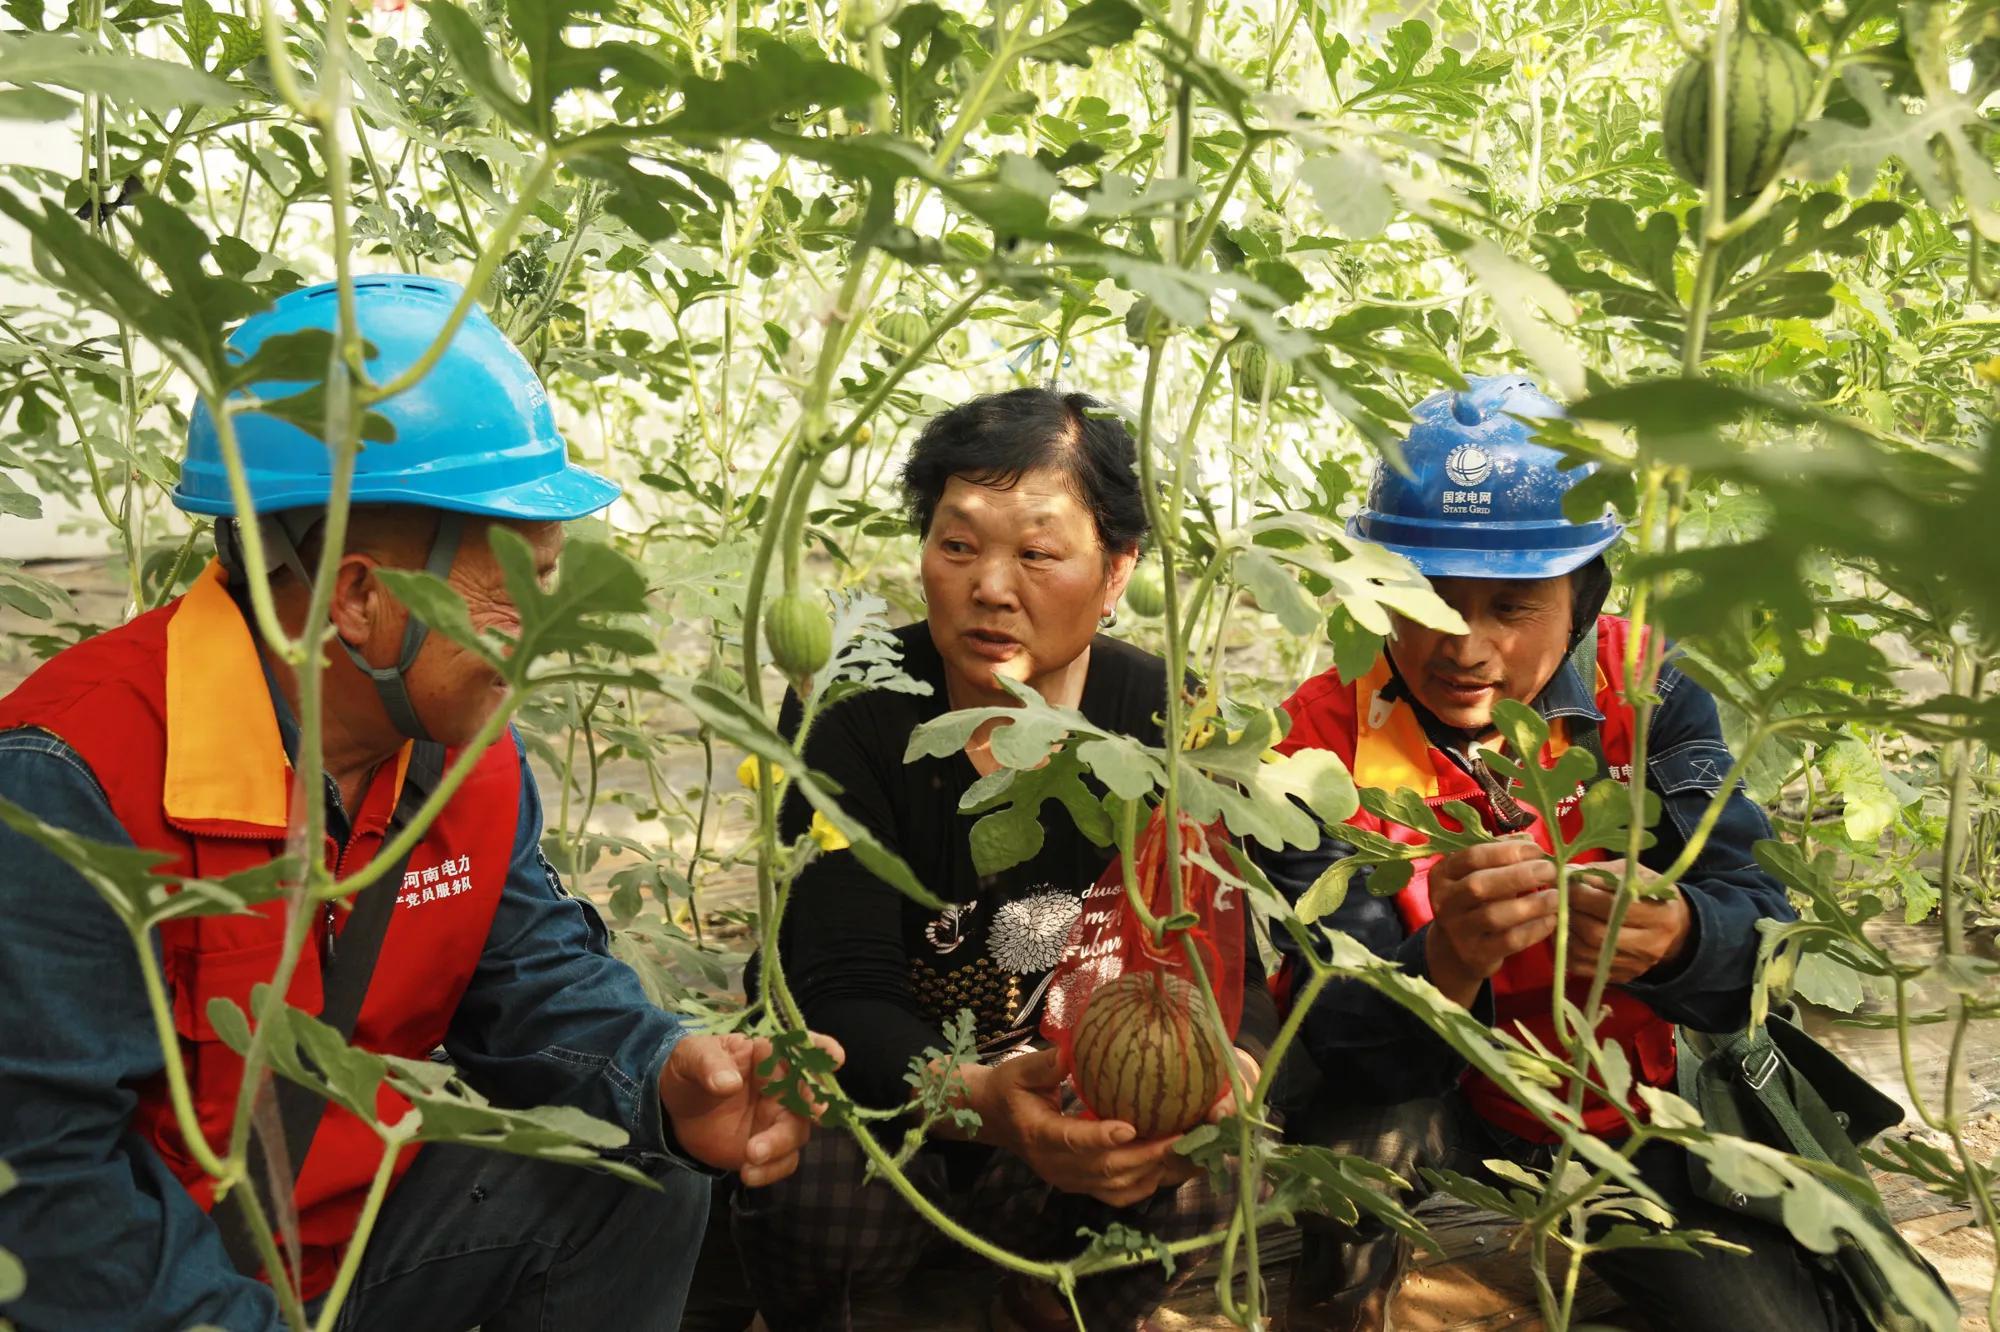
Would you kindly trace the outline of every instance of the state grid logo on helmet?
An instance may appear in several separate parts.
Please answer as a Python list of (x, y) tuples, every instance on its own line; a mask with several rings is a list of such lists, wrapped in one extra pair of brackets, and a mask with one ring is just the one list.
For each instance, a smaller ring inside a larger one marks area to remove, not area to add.
[(1446, 515), (1482, 516), (1492, 514), (1493, 491), (1478, 488), (1491, 477), (1495, 466), (1494, 456), (1480, 444), (1468, 442), (1453, 447), (1445, 459), (1443, 470), (1448, 487), (1441, 490), (1439, 497), (1440, 510)]
[(1492, 473), (1492, 460), (1485, 450), (1476, 444), (1466, 443), (1452, 450), (1445, 463), (1445, 469), (1448, 479), (1460, 486), (1477, 486)]

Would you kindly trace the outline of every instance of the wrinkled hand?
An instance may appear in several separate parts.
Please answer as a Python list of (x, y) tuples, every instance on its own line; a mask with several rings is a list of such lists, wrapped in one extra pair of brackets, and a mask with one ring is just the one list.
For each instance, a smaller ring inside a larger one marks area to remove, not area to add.
[(1429, 872), (1429, 889), (1434, 918), (1427, 932), (1426, 959), (1431, 980), (1446, 996), (1469, 1007), (1483, 982), (1495, 974), (1510, 957), (1551, 937), (1556, 925), (1555, 865), (1540, 846), (1522, 837), (1483, 844), (1442, 857)]
[(1132, 1124), (1116, 1120), (1088, 1120), (1061, 1113), (1060, 1090), (1063, 1079), (1058, 1050), (1048, 1049), (1011, 1059), (986, 1070), (973, 1104), (983, 1117), (980, 1138), (1020, 1156), (1040, 1178), (1062, 1192), (1088, 1195), (1117, 1208), (1134, 1205), (1175, 1181), (1169, 1171), (1187, 1163), (1172, 1152), (1174, 1138), (1140, 1142)]
[[(770, 1040), (728, 1034), (687, 1036), (677, 1044), (659, 1078), (659, 1091), (663, 1108), (682, 1151), (711, 1167), (738, 1172), (744, 1184), (754, 1188), (777, 1182), (795, 1171), (812, 1122), (786, 1109), (776, 1097), (765, 1095), (765, 1082), (756, 1069), (773, 1052)], [(831, 1054), (838, 1065), (845, 1053), (833, 1038), (813, 1033), (812, 1043)], [(774, 1080), (784, 1074), (782, 1066), (774, 1072)]]
[[(1631, 903), (1622, 922), (1608, 979), (1614, 983), (1629, 982), (1684, 954), (1692, 927), (1692, 912), (1680, 890), (1661, 897), (1640, 896)], [(1615, 893), (1595, 877), (1600, 870), (1614, 884), (1624, 876), (1624, 860), (1593, 863), (1589, 879), (1572, 873), (1568, 891), (1570, 908), (1570, 975), (1587, 978), (1595, 975)], [(1665, 883), (1656, 872), (1641, 866), (1637, 871), (1642, 882), (1658, 887)]]

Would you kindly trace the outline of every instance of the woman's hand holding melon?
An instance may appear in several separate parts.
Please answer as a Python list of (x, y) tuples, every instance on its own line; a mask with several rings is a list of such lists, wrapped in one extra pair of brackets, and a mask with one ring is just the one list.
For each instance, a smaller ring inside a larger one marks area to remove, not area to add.
[[(1088, 1195), (1113, 1206), (1130, 1206), (1197, 1176), (1201, 1169), (1173, 1150), (1177, 1135), (1141, 1141), (1131, 1123), (1112, 1119), (1087, 1119), (1062, 1112), (1061, 1090), (1063, 1078), (1058, 1051), (1047, 1048), (994, 1065), (961, 1067), (969, 1105), (982, 1116), (976, 1140), (1007, 1150), (1025, 1160), (1039, 1177), (1061, 1191)], [(1238, 1049), (1235, 1054), (1247, 1086), (1253, 1086), (1262, 1072), (1254, 1058)], [(1207, 1114), (1213, 1124), (1236, 1112), (1233, 1094), (1225, 1092)]]
[(1063, 1192), (1089, 1195), (1112, 1206), (1130, 1206), (1185, 1177), (1169, 1173), (1186, 1164), (1173, 1150), (1173, 1137), (1141, 1142), (1131, 1124), (1116, 1120), (1090, 1120), (1062, 1113), (1060, 1096), (1063, 1079), (1059, 1051), (1047, 1048), (994, 1065), (962, 1068), (969, 1104), (983, 1120), (975, 1139), (1021, 1156), (1039, 1177)]

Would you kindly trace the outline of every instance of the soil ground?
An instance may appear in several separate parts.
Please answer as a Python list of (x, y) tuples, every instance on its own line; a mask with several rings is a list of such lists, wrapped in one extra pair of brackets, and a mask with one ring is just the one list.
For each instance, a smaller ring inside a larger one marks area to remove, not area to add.
[[(1400, 1332), (1540, 1328), (1525, 1256), (1501, 1221), (1451, 1200), (1439, 1198), (1421, 1212), (1446, 1251), (1439, 1257), (1419, 1257), (1396, 1302), (1393, 1318)], [(1899, 1227), (1945, 1275), (1967, 1311), (1962, 1327), (1970, 1332), (1992, 1332), (1980, 1310), (1996, 1279), (1994, 1241), (1974, 1225), (1970, 1208), (1933, 1195), (1903, 1177), (1884, 1177), (1880, 1182)], [(855, 1326), (880, 1332), (975, 1332), (991, 1293), (991, 1278), (952, 1264), (907, 1284), (892, 1298), (860, 1311)], [(1962, 1100), (1973, 1118), (1966, 1130), (1974, 1150), (1985, 1160), (2000, 1159), (2000, 1022), (1974, 1027)], [(1839, 1025), (1839, 1015), (1806, 1007), (1808, 1028), (1878, 1086), (1909, 1107), (1894, 1030)], [(39, 564), (32, 571), (62, 586), (74, 598), (78, 626), (113, 625), (123, 614), (121, 585), (108, 561), (70, 561)], [(702, 879), (701, 913), (705, 936), (728, 947), (744, 940), (740, 912), (755, 899), (746, 871), (722, 865)], [(643, 793), (647, 781), (635, 764), (607, 768), (590, 826), (593, 830), (658, 841), (663, 833), (635, 818), (619, 792)], [(1231, 1326), (1219, 1313), (1211, 1268), (1202, 1268), (1157, 1319), (1164, 1332), (1218, 1332)], [(24, 638), (45, 628), (0, 607), (0, 695), (13, 687), (37, 663)], [(1948, 1030), (1940, 1024), (1914, 1029), (1910, 1062), (1922, 1094), (1934, 1105), (1940, 1099)], [(1926, 956), (1938, 950), (1938, 929), (1934, 924), (1879, 925), (1876, 936), (1903, 956)], [(1577, 1313), (1604, 1328), (1641, 1328), (1586, 1274)], [(1262, 1240), (1272, 1302), (1281, 1307), (1296, 1240), (1275, 1230)], [(733, 1273), (715, 1272), (700, 1327), (706, 1332), (738, 1332), (748, 1324), (726, 1311)], [(747, 831), (733, 775), (716, 782), (721, 826), (711, 844), (730, 847)], [(703, 781), (703, 754), (692, 745), (677, 748), (661, 775), (666, 782), (688, 790)], [(599, 862), (579, 887), (601, 900), (611, 874), (629, 860)], [(691, 720), (666, 714), (655, 719), (658, 726), (691, 734)], [(733, 774), (739, 755), (717, 753), (716, 773)], [(543, 771), (543, 791), (553, 809), (558, 782)], [(1992, 949), (1990, 932), (1980, 945)]]

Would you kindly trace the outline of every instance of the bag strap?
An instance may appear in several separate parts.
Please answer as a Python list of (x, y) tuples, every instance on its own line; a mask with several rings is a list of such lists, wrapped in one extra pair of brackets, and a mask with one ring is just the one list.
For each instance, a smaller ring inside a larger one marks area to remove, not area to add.
[[(415, 845), (357, 893), (347, 922), (336, 938), (329, 927), (322, 963), (323, 1001), (319, 1019), (336, 1030), (343, 1042), (350, 1041), (394, 914), (403, 878)], [(329, 1102), (305, 1085), (279, 1078), (274, 1092), (283, 1146), (293, 1182), (298, 1178)], [(435, 742), (414, 742), (399, 797), (384, 832), (388, 842), (405, 830), (443, 777), (445, 750)], [(243, 1275), (254, 1276), (264, 1267), (243, 1204), (225, 1199), (213, 1214), (234, 1267)], [(268, 1217), (272, 1214), (268, 1167), (258, 1135), (252, 1134), (247, 1172)]]
[(1773, 1125), (1779, 1130), (1795, 1155), (1828, 1164), (1838, 1164), (1803, 1119), (1794, 1098), (1790, 1068), (1767, 1030), (1760, 1027), (1754, 1036), (1742, 1036), (1727, 1048), (1733, 1078), (1751, 1093)]

